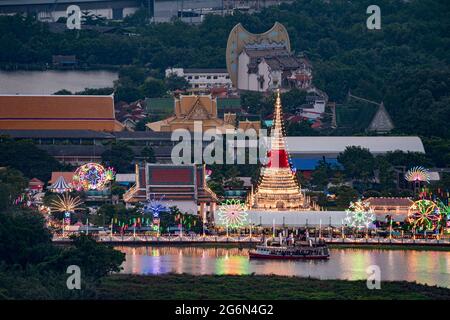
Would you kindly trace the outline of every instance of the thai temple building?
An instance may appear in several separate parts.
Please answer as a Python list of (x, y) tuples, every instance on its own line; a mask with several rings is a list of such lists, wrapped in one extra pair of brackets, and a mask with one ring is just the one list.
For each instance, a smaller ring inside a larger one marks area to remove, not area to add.
[(216, 204), (218, 200), (216, 194), (207, 187), (206, 179), (205, 166), (192, 164), (181, 165), (167, 164), (152, 164), (143, 162), (136, 165), (136, 184), (126, 192), (123, 197), (126, 204), (135, 204), (139, 202), (143, 202), (152, 197), (159, 199), (162, 198), (168, 207), (177, 206), (182, 212), (186, 212), (190, 214), (200, 214), (202, 218), (206, 221), (209, 214), (213, 214), (216, 208)]
[(114, 95), (0, 95), (0, 129), (5, 130), (87, 130), (101, 132), (112, 132), (123, 131), (124, 127), (120, 122), (115, 119)]
[(249, 32), (239, 23), (231, 30), (228, 40), (226, 53), (227, 69), (234, 87), (240, 90), (246, 90), (264, 92), (273, 90), (277, 88), (287, 89), (296, 88), (307, 90), (314, 90), (312, 83), (312, 67), (309, 61), (303, 57), (296, 56), (291, 50), (290, 40), (286, 28), (281, 24), (276, 22), (270, 30), (260, 34), (254, 34)]
[(217, 100), (210, 95), (182, 95), (174, 99), (174, 111), (172, 115), (166, 119), (146, 124), (151, 131), (158, 132), (171, 132), (178, 129), (187, 129), (189, 132), (200, 131), (204, 132), (211, 129), (216, 130), (217, 133), (224, 134), (229, 130), (234, 130), (237, 128), (245, 130), (250, 128), (258, 130), (262, 127), (260, 121), (250, 121), (247, 119), (243, 121), (238, 121), (236, 113), (225, 113), (222, 120), (218, 115)]
[(218, 118), (217, 109), (217, 100), (209, 95), (182, 95), (174, 100), (174, 114), (168, 118), (160, 121), (150, 123), (146, 125), (153, 131), (160, 132), (171, 132), (177, 129), (185, 129), (191, 132), (195, 131), (195, 123), (196, 121), (202, 124), (201, 128), (197, 128), (200, 130), (205, 131), (209, 129), (215, 129), (219, 132), (225, 132), (227, 129), (234, 130), (234, 126), (225, 122), (223, 119)]
[(284, 133), (282, 108), (280, 94), (278, 90), (275, 106), (274, 120), (270, 135), (268, 157), (268, 163), (262, 170), (260, 181), (255, 191), (249, 195), (249, 206), (254, 209), (260, 209), (272, 211), (276, 210), (283, 211), (293, 210), (297, 211), (306, 210), (317, 209), (315, 205), (311, 206), (308, 198), (302, 194), (300, 186), (290, 164), (289, 154), (286, 148)]

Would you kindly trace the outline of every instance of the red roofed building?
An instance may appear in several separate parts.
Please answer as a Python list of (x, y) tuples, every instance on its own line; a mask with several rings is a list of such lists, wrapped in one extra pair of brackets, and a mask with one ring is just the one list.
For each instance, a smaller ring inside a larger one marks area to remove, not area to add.
[(384, 219), (386, 215), (392, 216), (395, 221), (403, 221), (407, 217), (409, 208), (414, 203), (410, 198), (392, 197), (371, 197), (364, 200), (364, 202), (367, 202), (374, 211), (378, 219)]
[(116, 119), (119, 121), (130, 130), (134, 130), (134, 128), (137, 123), (138, 122), (146, 117), (145, 110), (143, 106), (144, 104), (144, 100), (139, 100), (129, 104), (123, 101), (116, 104), (116, 111), (115, 109)]
[(177, 206), (182, 212), (186, 212), (192, 214), (200, 214), (205, 219), (209, 212), (211, 217), (215, 210), (216, 204), (218, 200), (216, 195), (208, 187), (206, 183), (205, 170), (205, 166), (189, 165), (159, 164), (141, 163), (136, 165), (136, 184), (125, 193), (123, 197), (126, 203), (135, 203), (145, 201), (151, 197), (158, 199), (162, 197), (167, 206)]
[(114, 100), (113, 95), (100, 96), (78, 95), (0, 95), (0, 129), (13, 130), (83, 130), (106, 131), (110, 132), (121, 131), (125, 128), (115, 119)]
[(44, 186), (44, 182), (36, 178), (34, 178), (29, 181), (28, 188), (33, 191), (41, 192), (42, 191)]

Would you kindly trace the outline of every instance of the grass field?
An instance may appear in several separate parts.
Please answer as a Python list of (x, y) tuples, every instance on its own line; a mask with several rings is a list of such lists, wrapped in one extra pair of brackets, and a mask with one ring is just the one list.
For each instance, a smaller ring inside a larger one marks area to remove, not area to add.
[(242, 276), (227, 276), (207, 275), (201, 276), (168, 274), (155, 276), (113, 275), (104, 280), (98, 291), (98, 299), (150, 299), (154, 300), (203, 299), (262, 299), (275, 300), (280, 299), (327, 300), (365, 299), (386, 300), (398, 299), (415, 300), (450, 300), (450, 289), (434, 287), (405, 282), (381, 282), (381, 290), (368, 290), (365, 281), (321, 280), (306, 278), (275, 276), (258, 276), (254, 275)]

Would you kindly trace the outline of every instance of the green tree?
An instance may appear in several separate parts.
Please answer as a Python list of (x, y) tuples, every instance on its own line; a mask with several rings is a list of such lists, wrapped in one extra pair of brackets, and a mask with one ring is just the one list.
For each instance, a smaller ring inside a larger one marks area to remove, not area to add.
[(333, 174), (333, 172), (330, 165), (324, 161), (320, 161), (318, 166), (317, 166), (312, 174), (312, 176), (311, 183), (318, 188), (322, 190), (326, 188), (329, 182), (331, 177)]
[(0, 213), (0, 261), (8, 265), (12, 265), (16, 264), (22, 267), (43, 262), (49, 254), (52, 255), (56, 252), (51, 244), (52, 235), (44, 226), (43, 216), (29, 210), (8, 210), (10, 211)]
[(142, 96), (150, 98), (155, 97), (160, 97), (167, 93), (167, 89), (163, 81), (156, 79), (147, 79), (139, 88)]
[(350, 202), (356, 201), (358, 198), (358, 192), (354, 189), (350, 187), (346, 186), (342, 186), (340, 187), (336, 187), (330, 188), (329, 192), (336, 194), (336, 205), (340, 208), (346, 208), (348, 207)]
[(73, 246), (66, 250), (62, 251), (58, 258), (47, 264), (57, 270), (65, 271), (68, 265), (78, 265), (82, 271), (84, 276), (91, 278), (96, 281), (112, 272), (119, 272), (121, 269), (121, 265), (125, 258), (125, 254), (119, 251), (113, 249), (113, 247), (100, 243), (98, 243), (93, 239), (85, 235), (81, 235), (76, 237), (72, 237), (72, 242)]
[(27, 186), (28, 181), (24, 177), (21, 172), (15, 169), (7, 168), (0, 168), (0, 212), (10, 207), (15, 199), (24, 192), (24, 190)]
[(54, 158), (45, 151), (37, 147), (30, 141), (20, 140), (22, 141), (15, 141), (5, 137), (0, 137), (0, 166), (9, 166), (22, 172), (24, 176), (31, 179), (35, 177), (43, 181), (49, 181), (52, 171), (57, 171), (62, 168), (61, 164)]
[(133, 164), (132, 164), (134, 157), (134, 153), (132, 149), (126, 144), (122, 143), (113, 143), (110, 149), (105, 151), (102, 155), (102, 160), (106, 165), (114, 168), (118, 172), (133, 172)]
[(299, 121), (301, 122), (292, 123), (288, 123), (286, 127), (286, 134), (289, 136), (313, 136), (317, 135), (317, 132), (313, 129), (312, 129), (310, 124), (306, 121)]
[(298, 108), (303, 104), (306, 102), (306, 91), (295, 88), (281, 95), (283, 110), (285, 112), (295, 113)]
[(395, 172), (393, 166), (387, 161), (386, 157), (380, 155), (375, 158), (376, 162), (376, 168), (378, 172), (378, 178), (381, 188), (381, 189), (386, 190), (391, 189), (395, 187)]
[(417, 152), (408, 152), (406, 153), (402, 151), (398, 150), (397, 151), (389, 152), (385, 155), (386, 160), (393, 166), (404, 166), (408, 168), (415, 166), (419, 166), (430, 167), (434, 165), (432, 161), (428, 158), (426, 154)]
[(135, 128), (133, 129), (136, 131), (147, 131), (148, 129), (149, 128), (145, 125), (151, 121), (149, 117), (145, 117), (144, 119), (139, 120), (136, 124)]
[(139, 85), (143, 83), (148, 75), (148, 73), (146, 69), (133, 65), (129, 65), (127, 66), (122, 66), (119, 70), (119, 78), (122, 83), (128, 81), (136, 85)]
[(138, 100), (145, 96), (141, 94), (141, 92), (138, 88), (131, 85), (129, 86), (124, 86), (120, 85), (115, 88), (115, 101), (124, 101), (130, 103)]
[(185, 90), (189, 87), (189, 83), (184, 77), (180, 77), (175, 75), (171, 75), (168, 77), (166, 77), (164, 81), (166, 86), (168, 90), (172, 91), (179, 90)]
[(156, 159), (153, 148), (150, 146), (145, 146), (141, 151), (141, 152), (140, 156), (146, 161), (150, 163), (155, 163), (156, 161)]
[(62, 89), (57, 91), (53, 94), (56, 95), (72, 95), (72, 92), (68, 90), (64, 89)]
[(343, 165), (345, 174), (349, 178), (357, 181), (361, 181), (366, 183), (373, 178), (374, 174), (375, 164), (375, 160), (371, 152), (367, 149), (355, 146), (351, 146), (346, 148), (344, 152), (339, 154), (337, 160)]

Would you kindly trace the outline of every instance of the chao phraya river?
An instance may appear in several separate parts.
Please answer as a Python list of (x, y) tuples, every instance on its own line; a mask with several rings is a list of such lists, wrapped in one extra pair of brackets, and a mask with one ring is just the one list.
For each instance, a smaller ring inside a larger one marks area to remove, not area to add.
[(268, 260), (248, 260), (248, 248), (230, 248), (166, 246), (151, 246), (131, 247), (121, 246), (116, 248), (126, 253), (126, 260), (123, 265), (123, 273), (136, 274), (145, 274), (184, 273), (198, 275), (208, 274), (227, 275), (242, 275), (255, 273), (261, 275), (272, 274), (289, 276), (310, 277), (322, 279), (336, 279), (359, 280), (367, 279), (366, 269), (372, 265), (379, 265), (382, 280), (402, 280), (450, 288), (450, 252), (440, 251), (396, 250), (337, 248), (331, 249), (331, 258), (327, 261), (290, 261)]

